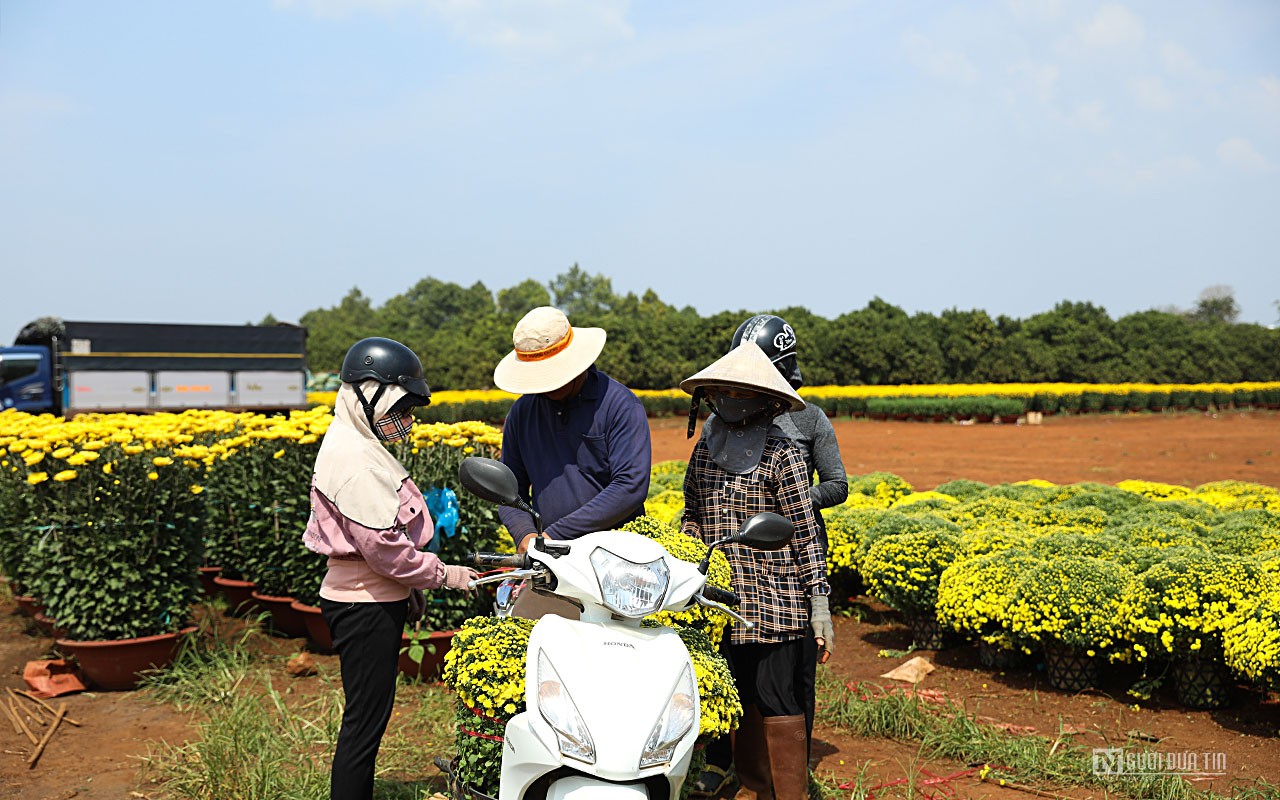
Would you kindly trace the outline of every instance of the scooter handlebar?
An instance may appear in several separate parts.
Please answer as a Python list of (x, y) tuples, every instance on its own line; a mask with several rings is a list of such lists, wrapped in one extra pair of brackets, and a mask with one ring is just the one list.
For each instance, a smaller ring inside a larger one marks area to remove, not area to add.
[(506, 554), (483, 552), (473, 552), (468, 559), (473, 566), (480, 567), (506, 567), (518, 569), (529, 569), (533, 563), (527, 553)]
[(701, 594), (708, 600), (726, 605), (736, 605), (740, 604), (740, 599), (736, 593), (730, 590), (721, 589), (711, 584), (707, 584), (702, 587)]

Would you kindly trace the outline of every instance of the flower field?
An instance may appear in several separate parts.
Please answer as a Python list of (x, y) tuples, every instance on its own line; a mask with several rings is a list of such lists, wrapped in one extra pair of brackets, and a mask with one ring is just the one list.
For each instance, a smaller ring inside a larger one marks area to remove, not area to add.
[[(829, 416), (870, 416), (876, 418), (926, 419), (931, 420), (1014, 417), (1027, 411), (1049, 413), (1135, 412), (1195, 409), (1280, 408), (1280, 382), (1243, 382), (1237, 383), (1167, 384), (1126, 383), (1114, 384), (1069, 383), (933, 384), (845, 386), (816, 386), (800, 388), (801, 397), (819, 404)], [(439, 391), (432, 395), (432, 404), (418, 412), (426, 420), (453, 422), (467, 419), (500, 422), (517, 396), (498, 390)], [(678, 389), (662, 390), (636, 390), (650, 417), (685, 414), (688, 410), (689, 396)], [(309, 392), (308, 399), (315, 404), (332, 405), (335, 392)]]
[[(896, 474), (874, 473), (850, 478), (850, 495), (843, 505), (823, 511), (829, 535), (829, 574), (839, 598), (864, 590), (909, 618), (924, 616), (970, 638), (1009, 650), (1071, 649), (1087, 657), (1137, 664), (1145, 669), (1142, 686), (1150, 687), (1173, 664), (1188, 658), (1207, 659), (1230, 669), (1238, 678), (1280, 690), (1280, 630), (1275, 609), (1280, 608), (1280, 490), (1259, 484), (1227, 480), (1190, 487), (1136, 480), (1060, 485), (1037, 479), (993, 486), (959, 479), (920, 493)], [(680, 461), (656, 465), (648, 512), (659, 519), (676, 520), (681, 512)], [(1205, 704), (1227, 698), (1200, 698)]]
[[(1136, 718), (1125, 727), (1159, 731), (1155, 712), (1179, 684), (1183, 663), (1208, 661), (1228, 672), (1229, 682), (1257, 686), (1252, 699), (1280, 686), (1279, 494), (1270, 481), (1068, 483), (948, 481), (926, 489), (890, 472), (865, 472), (851, 477), (849, 502), (826, 513), (832, 548), (829, 568), (841, 599), (872, 595), (897, 610), (892, 629), (913, 615), (931, 615), (960, 638), (1004, 652), (1043, 654), (1055, 646), (1076, 648), (1124, 680)], [(196, 590), (195, 565), (214, 562), (301, 596), (317, 577), (314, 554), (295, 551), (315, 449), (329, 419), (325, 408), (282, 417), (224, 414), (76, 417), (73, 421), (0, 413), (0, 505), (5, 511), (0, 568), (18, 589), (70, 596), (49, 615), (81, 625), (117, 625), (131, 608), (148, 610), (147, 629), (177, 625)], [(502, 695), (500, 662), (519, 659), (519, 632), (495, 635), (469, 609), (437, 609), (438, 614), (471, 617), (451, 654), (456, 667), (470, 664), (473, 703), (451, 716), (456, 729), (490, 734), (495, 719), (519, 709), (517, 694)], [(496, 453), (500, 432), (486, 424), (464, 423), (418, 424), (416, 440), (398, 453), (420, 485), (449, 484), (463, 455)], [(837, 618), (839, 650), (829, 669), (873, 677), (888, 668), (859, 638), (889, 636), (884, 626)], [(661, 538), (680, 511), (683, 462), (655, 463), (644, 532)], [(92, 753), (68, 760), (56, 748), (46, 757), (68, 777), (103, 768), (99, 753), (136, 753), (137, 739), (108, 736), (90, 726), (74, 735), (95, 738)], [(823, 757), (821, 768), (845, 778), (885, 745), (844, 736), (824, 722), (818, 736), (838, 751)], [(504, 544), (496, 520), (484, 503), (462, 499), (455, 549)], [(732, 725), (734, 696), (710, 691), (718, 664), (707, 659), (698, 669), (700, 691), (721, 705), (704, 723)], [(971, 691), (984, 696), (988, 680), (1035, 686), (1034, 657), (994, 678), (990, 670), (972, 679)], [(72, 586), (152, 586), (179, 585), (179, 593), (133, 592), (118, 602)], [(110, 702), (113, 715), (136, 704), (123, 695), (73, 696), (81, 718)], [(1045, 430), (1010, 426), (945, 427), (970, 436), (1030, 438)], [(711, 646), (716, 620), (670, 619), (688, 627), (690, 647)], [(1036, 449), (1024, 446), (1010, 477), (1035, 475)], [(1034, 707), (1066, 708), (1073, 695), (1041, 691)], [(1178, 732), (1185, 737), (1223, 730), (1199, 715)], [(1211, 414), (1160, 416), (1175, 429), (1182, 419), (1208, 424)], [(475, 678), (485, 668), (493, 694), (485, 707)], [(1213, 686), (1190, 699), (1206, 707), (1219, 701)], [(329, 683), (337, 672), (331, 656), (318, 659)], [(847, 463), (876, 456), (843, 446)], [(1025, 724), (1029, 700), (1004, 720)], [(1255, 763), (1244, 752), (1231, 755), (1233, 770)], [(870, 433), (895, 426), (864, 421), (853, 424)], [(1233, 465), (1207, 463), (1206, 470), (1238, 475)], [(23, 770), (11, 773), (18, 781), (50, 780)], [(1274, 748), (1274, 735), (1249, 741), (1251, 747)], [(435, 774), (428, 758), (418, 755), (424, 780)], [(941, 426), (899, 425), (897, 429), (940, 430)], [(51, 564), (66, 580), (48, 583)], [(100, 796), (82, 787), (80, 797)]]

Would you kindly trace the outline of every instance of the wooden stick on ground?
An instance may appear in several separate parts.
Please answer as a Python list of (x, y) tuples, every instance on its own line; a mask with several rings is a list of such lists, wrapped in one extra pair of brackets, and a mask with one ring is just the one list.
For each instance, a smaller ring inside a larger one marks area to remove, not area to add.
[(11, 695), (8, 700), (8, 709), (11, 714), (13, 719), (16, 720), (32, 744), (36, 744), (38, 740), (22, 719), (21, 715), (16, 708), (14, 700)]
[[(48, 713), (50, 717), (55, 716), (55, 709), (41, 698), (29, 692), (22, 690), (14, 690), (10, 688), (9, 692), (16, 695), (19, 695), (32, 701), (44, 708)], [(69, 717), (63, 717), (63, 722), (77, 727), (81, 727), (81, 723)]]
[(29, 769), (33, 767), (65, 715), (65, 704), (60, 704), (59, 708), (48, 730), (44, 735), (29, 758), (27, 763)]
[(18, 719), (11, 712), (7, 705), (0, 704), (0, 710), (4, 711), (5, 715), (10, 721), (15, 733), (22, 733), (23, 731)]

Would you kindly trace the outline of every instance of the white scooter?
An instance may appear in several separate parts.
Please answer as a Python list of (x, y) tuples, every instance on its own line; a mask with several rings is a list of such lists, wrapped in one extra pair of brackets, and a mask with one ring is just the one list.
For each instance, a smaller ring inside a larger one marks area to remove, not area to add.
[[(583, 608), (579, 621), (550, 615), (540, 618), (531, 631), (526, 659), (526, 710), (512, 717), (506, 724), (498, 800), (678, 800), (700, 725), (697, 680), (687, 649), (677, 634), (668, 628), (641, 628), (641, 619), (662, 610), (680, 611), (695, 603), (717, 608), (750, 627), (751, 623), (725, 606), (738, 603), (736, 595), (705, 584), (711, 550), (698, 566), (671, 556), (659, 543), (643, 535), (622, 531), (602, 531), (564, 542), (543, 538), (539, 516), (519, 497), (517, 479), (506, 466), (495, 460), (476, 457), (464, 460), (459, 473), (462, 485), (480, 498), (525, 510), (533, 516), (538, 535), (525, 554), (474, 553), (476, 567), (514, 567), (514, 571), (479, 579), (471, 585), (518, 578), (528, 581), (527, 590), (550, 593), (579, 602)], [(770, 551), (786, 546), (794, 533), (791, 523), (777, 514), (761, 514), (748, 521), (739, 533), (711, 546), (734, 542)]]

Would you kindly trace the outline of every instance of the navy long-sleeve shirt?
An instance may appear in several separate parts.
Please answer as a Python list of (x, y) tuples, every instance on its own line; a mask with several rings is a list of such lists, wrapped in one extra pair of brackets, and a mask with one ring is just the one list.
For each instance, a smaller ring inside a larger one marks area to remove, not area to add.
[[(642, 403), (631, 391), (592, 366), (578, 395), (559, 404), (541, 395), (526, 395), (516, 399), (504, 423), (501, 460), (516, 473), (522, 496), (540, 513), (550, 539), (571, 539), (595, 531), (612, 529), (643, 514), (649, 486), (652, 455), (648, 422)], [(516, 543), (535, 530), (531, 516), (514, 508), (500, 507), (499, 514)]]

